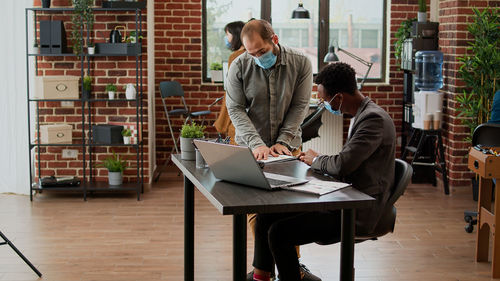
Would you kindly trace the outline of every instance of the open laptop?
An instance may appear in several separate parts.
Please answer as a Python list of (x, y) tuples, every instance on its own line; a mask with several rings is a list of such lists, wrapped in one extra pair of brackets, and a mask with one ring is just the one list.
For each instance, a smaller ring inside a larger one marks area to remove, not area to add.
[(252, 152), (249, 147), (231, 145), (200, 140), (194, 140), (194, 143), (201, 153), (204, 159), (216, 177), (223, 180), (269, 190), (283, 188), (303, 184), (308, 182), (308, 180), (302, 179), (270, 173), (263, 172), (254, 157)]

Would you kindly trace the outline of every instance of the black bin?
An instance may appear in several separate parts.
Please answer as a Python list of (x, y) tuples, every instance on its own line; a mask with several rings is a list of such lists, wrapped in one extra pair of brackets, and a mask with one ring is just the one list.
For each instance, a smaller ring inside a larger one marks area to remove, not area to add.
[(102, 125), (92, 125), (92, 137), (93, 143), (100, 144), (123, 144), (123, 138), (121, 133), (124, 127), (119, 125), (112, 125), (104, 124)]

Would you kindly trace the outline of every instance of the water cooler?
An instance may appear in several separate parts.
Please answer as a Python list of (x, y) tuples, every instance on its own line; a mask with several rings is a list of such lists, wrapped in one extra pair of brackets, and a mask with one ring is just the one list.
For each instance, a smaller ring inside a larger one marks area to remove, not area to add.
[(441, 128), (442, 111), (443, 101), (443, 94), (437, 91), (443, 86), (442, 70), (443, 54), (439, 51), (418, 51), (415, 55), (415, 87), (421, 91), (414, 92), (413, 115), (413, 120), (412, 127), (415, 128), (427, 130), (432, 129), (437, 130)]

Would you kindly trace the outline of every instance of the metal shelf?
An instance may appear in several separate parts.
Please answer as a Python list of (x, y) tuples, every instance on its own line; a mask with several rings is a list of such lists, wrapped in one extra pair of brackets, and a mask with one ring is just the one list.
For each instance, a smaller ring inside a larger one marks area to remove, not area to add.
[(89, 57), (117, 57), (121, 56), (132, 57), (137, 57), (142, 56), (142, 53), (134, 54), (136, 55), (118, 54), (95, 54), (91, 55), (87, 54), (79, 54), (77, 55), (73, 53), (62, 53), (58, 54), (48, 53), (36, 53), (38, 54), (29, 53), (28, 56), (35, 57), (56, 57), (60, 56), (67, 57), (82, 57), (80, 56)]
[(35, 147), (83, 147), (81, 146), (90, 147), (101, 147), (106, 146), (127, 147), (137, 147), (141, 145), (142, 141), (141, 140), (140, 142), (132, 144), (98, 144), (94, 143), (78, 144), (43, 144), (31, 143), (30, 146), (31, 149)]
[(106, 182), (88, 182), (80, 184), (79, 186), (70, 186), (48, 187), (43, 187), (38, 183), (33, 183), (32, 190), (41, 191), (49, 190), (52, 191), (54, 190), (59, 191), (78, 191), (80, 192), (87, 191), (87, 192), (92, 191), (137, 191), (138, 188), (142, 188), (142, 184), (139, 182), (132, 182), (124, 183), (121, 185), (110, 185)]
[[(40, 11), (53, 12), (70, 11), (74, 11), (74, 8), (26, 8), (26, 10), (33, 11)], [(92, 8), (93, 11), (129, 11), (134, 12), (138, 10), (143, 10), (139, 8)]]

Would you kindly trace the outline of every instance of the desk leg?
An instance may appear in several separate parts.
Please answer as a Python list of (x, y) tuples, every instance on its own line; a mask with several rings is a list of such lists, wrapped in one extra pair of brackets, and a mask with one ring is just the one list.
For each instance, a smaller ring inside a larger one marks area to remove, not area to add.
[(184, 177), (184, 281), (194, 281), (194, 186), (192, 182), (186, 177)]
[(489, 245), (490, 229), (491, 227), (487, 224), (485, 224), (485, 218), (481, 214), (481, 210), (483, 206), (487, 211), (491, 211), (492, 207), (491, 201), (492, 183), (491, 179), (485, 179), (480, 176), (479, 181), (478, 215), (477, 233), (476, 246), (476, 261), (481, 262), (487, 262), (488, 260)]
[(246, 261), (247, 233), (247, 224), (246, 215), (234, 215), (233, 218), (233, 281), (242, 281), (246, 280), (246, 267), (247, 259)]
[(340, 268), (340, 281), (354, 281), (354, 252), (355, 218), (355, 209), (342, 209), (341, 231)]

